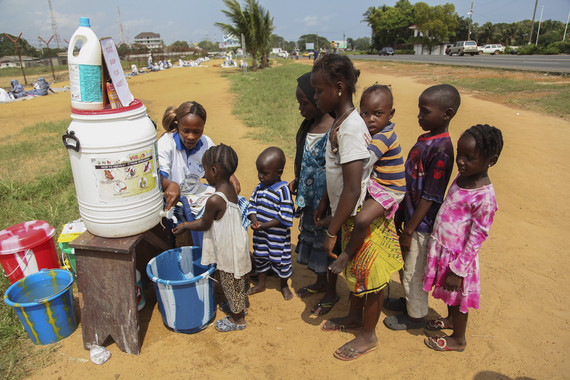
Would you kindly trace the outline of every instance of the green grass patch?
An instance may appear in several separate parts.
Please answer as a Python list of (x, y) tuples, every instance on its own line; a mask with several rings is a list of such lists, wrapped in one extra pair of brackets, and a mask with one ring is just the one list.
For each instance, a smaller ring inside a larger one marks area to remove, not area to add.
[(293, 157), (295, 150), (295, 136), (300, 125), (303, 120), (298, 111), (298, 106), (295, 95), (297, 84), (297, 78), (311, 69), (309, 66), (296, 63), (287, 63), (276, 67), (260, 70), (256, 72), (249, 71), (245, 75), (241, 73), (225, 73), (231, 79), (231, 91), (236, 95), (233, 107), (233, 113), (249, 127), (252, 127), (252, 137), (264, 142), (273, 144), (282, 148), (288, 157)]
[[(0, 229), (31, 220), (44, 220), (57, 229), (56, 237), (61, 230), (62, 225), (79, 217), (74, 184), (67, 152), (62, 143), (61, 136), (67, 128), (68, 120), (54, 123), (41, 123), (25, 129), (18, 134), (0, 140), (0, 225)], [(60, 345), (34, 346), (12, 308), (0, 301), (0, 378), (18, 379), (28, 376), (34, 370), (48, 364), (50, 354)], [(10, 283), (2, 273), (0, 277), (0, 293), (4, 294)]]
[[(35, 82), (35, 78), (30, 78), (30, 76), (43, 76), (49, 81), (52, 77), (52, 71), (50, 66), (25, 67), (24, 70), (25, 74), (28, 80), (33, 79)], [(0, 77), (18, 77), (22, 75), (22, 69), (18, 67), (11, 67), (7, 68), (0, 69)], [(68, 65), (57, 65), (52, 67), (56, 73), (59, 71), (68, 71)]]

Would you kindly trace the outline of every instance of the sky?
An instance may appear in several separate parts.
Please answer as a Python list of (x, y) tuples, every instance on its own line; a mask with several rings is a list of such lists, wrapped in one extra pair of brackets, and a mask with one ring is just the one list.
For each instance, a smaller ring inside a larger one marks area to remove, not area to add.
[[(228, 22), (227, 17), (220, 11), (225, 8), (223, 0), (162, 0), (50, 0), (61, 40), (61, 47), (67, 46), (63, 40), (69, 40), (78, 25), (79, 17), (90, 17), (92, 28), (98, 37), (112, 37), (117, 44), (124, 40), (131, 43), (136, 35), (142, 32), (158, 33), (167, 45), (179, 40), (194, 43), (204, 40), (220, 41), (223, 33), (215, 26), (215, 22)], [(397, 0), (372, 1), (368, 0), (259, 0), (260, 4), (269, 11), (274, 20), (275, 29), (274, 33), (283, 37), (288, 41), (295, 41), (303, 34), (317, 33), (331, 41), (346, 38), (368, 37), (371, 33), (369, 26), (361, 20), (368, 7), (393, 6)], [(21, 34), (32, 46), (42, 46), (38, 36), (47, 41), (52, 35), (52, 24), (48, 0), (0, 0), (0, 33), (6, 32), (17, 36)], [(536, 0), (423, 0), (431, 6), (446, 3), (453, 3), (459, 16), (468, 17), (473, 2), (473, 23), (486, 23), (513, 22), (532, 18)], [(538, 0), (536, 15), (537, 22), (543, 6), (543, 20), (552, 19), (566, 23), (570, 8), (570, 0)], [(120, 30), (118, 8), (123, 28), (123, 36)], [(57, 47), (53, 41), (49, 47)]]

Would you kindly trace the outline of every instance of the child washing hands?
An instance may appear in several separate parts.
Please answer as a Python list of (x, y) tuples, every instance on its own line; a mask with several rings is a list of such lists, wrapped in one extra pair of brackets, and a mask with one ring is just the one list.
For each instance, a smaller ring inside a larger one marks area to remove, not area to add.
[(286, 161), (284, 153), (279, 147), (271, 147), (264, 150), (257, 159), (256, 165), (260, 182), (252, 194), (248, 211), (248, 217), (252, 223), (251, 227), (253, 231), (253, 253), (256, 271), (258, 275), (258, 283), (248, 291), (250, 295), (265, 291), (267, 271), (271, 269), (281, 278), (281, 291), (284, 299), (289, 300), (294, 297), (288, 285), (288, 280), (292, 274), (290, 229), (293, 219), (293, 200), (286, 181), (280, 181)]
[(216, 192), (208, 198), (202, 218), (189, 222), (182, 223), (172, 230), (176, 236), (187, 230), (198, 231), (205, 231), (202, 246), (202, 265), (216, 264), (220, 277), (221, 286), (228, 301), (229, 315), (215, 322), (215, 327), (218, 331), (223, 332), (242, 330), (246, 328), (245, 313), (247, 298), (248, 283), (246, 275), (251, 271), (251, 262), (249, 254), (249, 240), (247, 232), (242, 226), (240, 209), (238, 205), (238, 196), (230, 180), (237, 167), (238, 162), (237, 153), (229, 146), (222, 144), (210, 148), (203, 154), (202, 161), (206, 179), (210, 185), (215, 187)]
[(426, 270), (423, 281), (425, 291), (433, 290), (432, 296), (445, 302), (448, 306), (448, 317), (428, 321), (426, 328), (430, 330), (453, 329), (453, 333), (448, 336), (435, 336), (425, 338), (425, 343), (428, 347), (438, 351), (463, 351), (467, 343), (465, 337), (469, 308), (479, 309), (480, 282), (478, 253), (482, 244), (487, 238), (497, 207), (494, 189), (488, 174), (488, 169), (496, 163), (503, 147), (502, 132), (498, 129), (488, 125), (475, 125), (463, 133), (458, 142), (456, 162), (459, 174), (451, 186), (436, 218), (429, 246)]

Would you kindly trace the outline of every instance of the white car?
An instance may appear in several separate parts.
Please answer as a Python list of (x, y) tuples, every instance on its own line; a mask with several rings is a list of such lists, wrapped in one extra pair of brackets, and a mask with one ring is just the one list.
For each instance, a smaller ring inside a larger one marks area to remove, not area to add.
[(481, 47), (478, 47), (478, 50), (479, 54), (492, 54), (490, 55), (500, 54), (504, 53), (505, 49), (505, 47), (500, 44), (488, 44)]

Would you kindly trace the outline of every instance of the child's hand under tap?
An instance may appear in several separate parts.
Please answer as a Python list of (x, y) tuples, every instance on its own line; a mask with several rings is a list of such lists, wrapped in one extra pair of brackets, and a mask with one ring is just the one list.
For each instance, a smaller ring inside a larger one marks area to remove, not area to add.
[(186, 226), (189, 223), (187, 222), (183, 222), (172, 229), (173, 234), (175, 235), (179, 235), (181, 234), (187, 229)]

